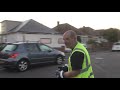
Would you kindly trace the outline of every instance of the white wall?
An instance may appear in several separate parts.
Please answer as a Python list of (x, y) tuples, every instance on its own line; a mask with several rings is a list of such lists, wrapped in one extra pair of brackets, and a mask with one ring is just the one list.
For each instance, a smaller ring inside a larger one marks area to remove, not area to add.
[(6, 37), (6, 41), (9, 42), (16, 42), (17, 36), (17, 34), (7, 34), (9, 35), (5, 35), (4, 38), (5, 39)]
[(14, 33), (6, 35), (3, 37), (7, 39), (6, 41), (8, 42), (12, 42), (23, 41), (23, 35), (19, 33)]
[[(23, 41), (23, 36), (25, 39), (25, 41), (40, 41), (40, 38), (51, 38), (51, 42), (53, 43), (50, 44), (46, 44), (52, 47), (57, 47), (66, 46), (63, 44), (58, 44), (58, 40), (59, 38), (63, 38), (62, 35), (58, 35), (44, 34), (24, 34), (20, 33), (16, 33), (14, 34), (10, 34), (6, 36), (7, 38), (7, 42), (12, 42)], [(5, 36), (4, 35), (4, 37), (5, 37)]]
[[(23, 35), (25, 39), (25, 41), (39, 41), (41, 37), (42, 38), (51, 38), (51, 42), (53, 43), (50, 44), (46, 44), (49, 46), (53, 47), (58, 48), (62, 46), (65, 46), (65, 44), (58, 44), (58, 40), (59, 38), (63, 38), (63, 36), (62, 35), (58, 35), (44, 34), (26, 34), (18, 33), (14, 33), (16, 34), (11, 34), (7, 35), (7, 42), (12, 42), (23, 41)], [(65, 48), (66, 50), (70, 50), (71, 49)]]
[(16, 41), (23, 41), (23, 35), (25, 34), (20, 33), (16, 33), (17, 36)]
[(44, 34), (25, 34), (25, 40), (30, 41), (39, 41), (41, 37), (42, 38), (51, 38), (51, 42), (53, 43), (50, 44), (46, 44), (52, 47), (57, 47), (66, 46), (63, 44), (58, 44), (58, 40), (59, 38), (63, 38), (62, 35), (58, 35)]

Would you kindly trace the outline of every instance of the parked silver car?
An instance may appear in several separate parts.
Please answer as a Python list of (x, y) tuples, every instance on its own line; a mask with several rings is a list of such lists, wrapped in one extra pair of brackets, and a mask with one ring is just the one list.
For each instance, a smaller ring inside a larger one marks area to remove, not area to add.
[(112, 47), (112, 51), (120, 51), (120, 42), (115, 42), (117, 43), (114, 43)]

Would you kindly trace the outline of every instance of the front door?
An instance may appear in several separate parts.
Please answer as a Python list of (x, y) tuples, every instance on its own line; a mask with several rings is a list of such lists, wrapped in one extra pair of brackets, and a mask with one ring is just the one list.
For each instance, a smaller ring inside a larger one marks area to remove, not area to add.
[(46, 45), (42, 44), (38, 44), (38, 46), (43, 56), (42, 58), (44, 59), (41, 61), (46, 62), (53, 62), (54, 56), (55, 58), (53, 51), (53, 49)]

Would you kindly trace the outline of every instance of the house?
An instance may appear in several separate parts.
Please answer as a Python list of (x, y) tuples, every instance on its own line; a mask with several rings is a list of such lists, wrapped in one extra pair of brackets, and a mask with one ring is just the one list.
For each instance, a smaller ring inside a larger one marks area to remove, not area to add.
[[(67, 23), (62, 24), (61, 25), (58, 21), (57, 26), (56, 25), (53, 29), (58, 32), (62, 35), (66, 32), (66, 31), (71, 30), (75, 31), (77, 33), (77, 37), (78, 41), (82, 42), (82, 43), (86, 44), (86, 43), (88, 40), (88, 36), (85, 34), (83, 34), (83, 31), (78, 31), (80, 30), (75, 27)], [(69, 50), (67, 47), (66, 50)]]
[(103, 37), (103, 32), (104, 34), (105, 29), (98, 29), (100, 30), (95, 30), (94, 33), (95, 37), (94, 35), (94, 40), (95, 38), (96, 42), (100, 43), (104, 42), (108, 42), (108, 40)]
[(87, 45), (87, 43), (91, 36), (92, 38), (94, 35), (94, 29), (91, 29), (93, 28), (83, 26), (83, 27), (78, 29), (77, 32), (78, 30), (78, 36), (81, 37), (81, 42)]
[(1, 37), (1, 42), (16, 42), (23, 41), (21, 42), (29, 41), (27, 42), (31, 41), (43, 43), (48, 45), (54, 48), (59, 48), (65, 46), (62, 38), (63, 38), (61, 34), (58, 32), (38, 22), (32, 19), (27, 20), (22, 22), (17, 21), (5, 20), (1, 22), (1, 32), (2, 30)]
[(102, 33), (100, 29), (99, 33), (98, 30), (95, 30), (89, 27), (87, 27), (83, 26), (83, 27), (78, 29), (71, 25), (67, 23), (61, 24), (60, 25), (58, 20), (57, 24), (58, 25), (53, 28), (50, 28), (32, 19), (28, 19), (30, 20), (23, 21), (19, 21), (5, 20), (1, 22), (1, 37), (0, 41), (1, 43), (8, 42), (17, 42), (21, 41), (23, 42), (27, 41), (28, 42), (30, 41), (43, 43), (48, 45), (54, 48), (59, 48), (63, 47), (62, 48), (69, 51), (70, 49), (65, 47), (65, 45), (63, 39), (63, 33), (67, 31), (68, 30), (72, 30), (76, 32), (77, 34), (77, 38), (80, 39), (81, 43), (87, 44), (87, 43), (89, 39), (93, 39), (98, 42), (101, 41), (105, 41), (103, 37), (101, 37), (100, 33)]
[(73, 26), (67, 23), (61, 24), (60, 24), (58, 20), (57, 27), (56, 25), (53, 29), (58, 32), (62, 34), (63, 34), (67, 31), (69, 30), (73, 30), (73, 31), (77, 32), (77, 28), (76, 28)]

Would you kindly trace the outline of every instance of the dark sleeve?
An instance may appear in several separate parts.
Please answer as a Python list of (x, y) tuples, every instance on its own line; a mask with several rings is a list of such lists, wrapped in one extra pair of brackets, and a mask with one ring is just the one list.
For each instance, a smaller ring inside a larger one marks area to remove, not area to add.
[(82, 69), (82, 66), (84, 58), (84, 53), (77, 51), (73, 53), (71, 57), (71, 62), (72, 70), (77, 70)]

